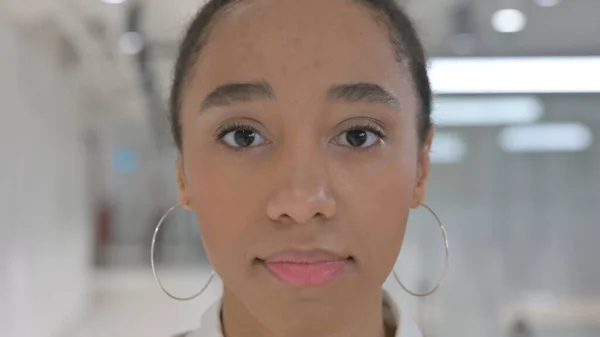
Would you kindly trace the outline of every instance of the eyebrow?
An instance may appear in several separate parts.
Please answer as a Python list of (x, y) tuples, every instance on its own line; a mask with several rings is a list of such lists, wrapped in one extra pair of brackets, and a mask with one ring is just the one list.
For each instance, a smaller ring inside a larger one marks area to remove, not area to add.
[[(274, 100), (276, 97), (274, 90), (266, 81), (256, 81), (258, 82), (234, 83), (229, 83), (218, 87), (211, 92), (203, 101), (201, 105), (200, 112), (211, 108), (229, 106), (234, 104), (259, 100)], [(372, 83), (360, 83), (335, 85), (329, 88), (326, 95), (328, 100), (351, 102), (361, 102), (379, 104), (384, 104), (396, 109), (400, 107), (400, 103), (396, 97), (379, 85)]]
[(235, 83), (231, 83), (220, 86), (213, 90), (203, 101), (201, 105), (200, 111), (206, 110), (210, 108), (228, 106), (233, 104), (258, 100), (272, 100), (276, 97), (273, 89), (266, 81), (257, 81), (259, 82)]
[(331, 86), (327, 92), (327, 98), (330, 100), (336, 100), (354, 103), (355, 102), (360, 102), (380, 104), (384, 104), (396, 109), (400, 107), (400, 102), (394, 95), (379, 85), (372, 83), (354, 83), (350, 84), (346, 84)]

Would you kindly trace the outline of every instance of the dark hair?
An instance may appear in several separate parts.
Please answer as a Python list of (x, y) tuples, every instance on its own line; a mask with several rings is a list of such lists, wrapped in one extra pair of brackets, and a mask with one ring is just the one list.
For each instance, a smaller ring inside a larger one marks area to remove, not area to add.
[[(411, 74), (414, 86), (420, 98), (421, 110), (418, 118), (419, 140), (421, 144), (425, 142), (432, 124), (431, 119), (432, 92), (428, 77), (426, 60), (421, 42), (411, 21), (395, 0), (352, 0), (372, 10), (375, 15), (375, 19), (389, 29), (392, 43), (395, 49), (398, 61), (402, 64), (407, 66)], [(219, 17), (227, 12), (230, 8), (244, 0), (210, 0), (195, 16), (186, 30), (180, 46), (174, 70), (173, 82), (171, 87), (169, 107), (172, 135), (177, 146), (181, 151), (182, 141), (180, 117), (181, 100), (182, 93), (192, 73), (203, 48), (207, 42), (212, 27)]]

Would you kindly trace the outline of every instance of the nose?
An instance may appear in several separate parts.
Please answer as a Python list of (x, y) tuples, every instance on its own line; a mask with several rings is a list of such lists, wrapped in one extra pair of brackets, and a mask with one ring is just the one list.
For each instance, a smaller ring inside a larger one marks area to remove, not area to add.
[(327, 172), (322, 161), (315, 158), (309, 159), (307, 158), (303, 160), (297, 160), (287, 161), (287, 165), (282, 165), (273, 178), (278, 184), (269, 198), (266, 211), (268, 216), (273, 220), (280, 222), (290, 222), (298, 224), (304, 224), (316, 218), (329, 219), (335, 216), (337, 209), (336, 202), (331, 190)]

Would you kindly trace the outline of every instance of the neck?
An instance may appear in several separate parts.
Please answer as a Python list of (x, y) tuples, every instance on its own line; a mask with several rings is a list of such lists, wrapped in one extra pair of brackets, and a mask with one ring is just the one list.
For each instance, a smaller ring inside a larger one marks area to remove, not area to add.
[[(393, 328), (385, 327), (382, 306), (382, 291), (359, 298), (352, 296), (347, 296), (338, 303), (319, 303), (298, 301), (294, 303), (286, 302), (282, 300), (274, 299), (277, 303), (264, 302), (254, 308), (248, 308), (229, 290), (224, 288), (222, 314), (221, 314), (224, 337), (304, 337), (308, 336), (319, 337), (380, 337), (393, 336)], [(274, 311), (278, 315), (273, 315)]]

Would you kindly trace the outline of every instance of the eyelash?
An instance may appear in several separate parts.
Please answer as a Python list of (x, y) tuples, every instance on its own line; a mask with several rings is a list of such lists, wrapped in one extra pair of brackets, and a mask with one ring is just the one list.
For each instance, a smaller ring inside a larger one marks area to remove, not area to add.
[(374, 134), (383, 140), (387, 137), (385, 133), (382, 129), (381, 127), (371, 124), (356, 124), (343, 131), (343, 132), (360, 131), (366, 131), (370, 132)]
[(225, 125), (218, 129), (216, 134), (215, 137), (216, 140), (222, 140), (225, 136), (231, 132), (238, 131), (246, 131), (251, 132), (260, 133), (257, 129), (241, 122), (236, 122), (229, 124)]

